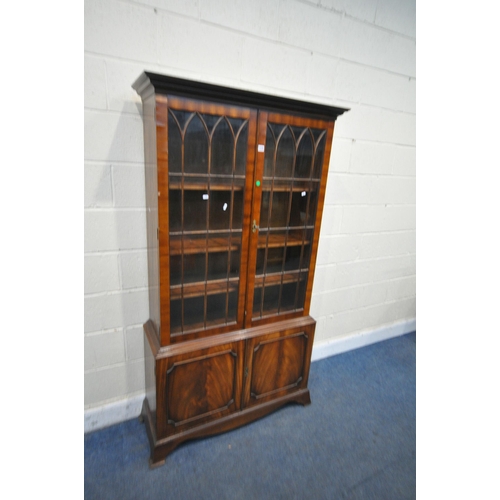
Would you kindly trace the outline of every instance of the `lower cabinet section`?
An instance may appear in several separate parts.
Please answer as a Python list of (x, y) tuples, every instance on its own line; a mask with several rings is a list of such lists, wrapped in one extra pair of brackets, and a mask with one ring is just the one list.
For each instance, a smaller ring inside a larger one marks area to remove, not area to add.
[[(169, 453), (183, 441), (229, 430), (250, 422), (267, 414), (288, 402), (311, 403), (307, 385), (315, 326), (315, 321), (309, 317), (253, 328), (211, 338), (190, 341), (161, 348), (157, 345), (149, 324), (145, 324), (146, 342), (156, 360), (154, 364), (155, 375), (146, 373), (146, 380), (155, 381), (155, 387), (147, 388), (142, 416), (145, 420), (151, 447), (151, 465), (161, 464)], [(146, 367), (146, 371), (152, 367), (150, 362)]]

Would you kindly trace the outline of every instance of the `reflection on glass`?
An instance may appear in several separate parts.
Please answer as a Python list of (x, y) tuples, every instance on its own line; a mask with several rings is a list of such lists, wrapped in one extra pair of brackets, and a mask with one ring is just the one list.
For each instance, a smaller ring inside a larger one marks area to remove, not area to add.
[(233, 192), (229, 191), (210, 191), (210, 230), (233, 229), (241, 229), (243, 216), (243, 191), (237, 191)]
[(178, 121), (171, 110), (168, 117), (168, 143), (169, 165), (169, 172), (181, 172), (182, 166), (182, 143), (181, 130)]
[(274, 173), (274, 164), (275, 146), (276, 142), (274, 134), (272, 128), (268, 125), (266, 140), (265, 150), (264, 171), (264, 177), (269, 177), (269, 178), (273, 177)]

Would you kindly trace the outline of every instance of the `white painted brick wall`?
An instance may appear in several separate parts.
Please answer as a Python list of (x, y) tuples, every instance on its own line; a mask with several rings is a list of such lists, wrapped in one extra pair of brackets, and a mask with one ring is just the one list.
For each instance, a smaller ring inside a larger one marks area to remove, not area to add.
[(144, 185), (143, 134), (140, 99), (130, 86), (143, 69), (204, 81), (351, 108), (336, 124), (310, 313), (317, 319), (316, 343), (415, 318), (416, 259), (415, 210), (416, 143), (415, 0), (127, 0), (85, 0), (84, 106), (85, 206), (85, 408), (92, 408), (140, 395), (144, 390), (144, 352), (142, 323), (148, 319), (145, 198)]

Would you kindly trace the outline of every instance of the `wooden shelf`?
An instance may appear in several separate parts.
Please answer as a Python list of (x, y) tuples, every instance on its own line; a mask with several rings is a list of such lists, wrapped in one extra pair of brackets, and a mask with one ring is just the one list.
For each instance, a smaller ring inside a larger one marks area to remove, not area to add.
[(226, 184), (214, 182), (210, 182), (210, 187), (208, 187), (208, 182), (198, 183), (187, 181), (185, 179), (183, 187), (180, 181), (172, 181), (172, 179), (169, 183), (169, 189), (176, 190), (180, 190), (184, 187), (184, 190), (203, 191), (208, 191), (206, 190), (215, 191), (242, 191), (245, 186), (242, 184)]
[(254, 311), (252, 316), (254, 320), (263, 320), (267, 318), (272, 318), (279, 314), (283, 314), (285, 313), (289, 314), (299, 312), (303, 312), (303, 308), (288, 308), (290, 309), (285, 308), (280, 310), (279, 311), (278, 308), (268, 309), (263, 311), (262, 315)]
[[(285, 246), (285, 235), (281, 235), (269, 234), (267, 241), (267, 235), (259, 235), (258, 242), (258, 249), (266, 248), (266, 240), (267, 242), (267, 248), (277, 248)], [(310, 243), (309, 239), (304, 240), (296, 236), (288, 235), (286, 242), (287, 247), (296, 246), (306, 245)]]
[(228, 237), (209, 237), (208, 239), (204, 237), (195, 238), (187, 237), (176, 239), (171, 238), (170, 245), (170, 255), (195, 254), (208, 252), (209, 253), (235, 251), (240, 249), (241, 243), (241, 236), (234, 237), (233, 235), (230, 242)]
[(170, 287), (171, 300), (177, 300), (183, 298), (190, 298), (208, 295), (212, 295), (230, 292), (235, 292), (238, 290), (239, 278), (229, 278), (229, 280), (218, 280), (203, 282), (188, 283), (183, 285), (174, 285)]
[(233, 190), (240, 191), (244, 188), (245, 180), (245, 176), (237, 175), (234, 176), (230, 175), (207, 174), (169, 173), (169, 189), (182, 189), (182, 187), (186, 190), (208, 190), (208, 186), (210, 185), (210, 190), (214, 190), (229, 191)]
[(270, 286), (297, 282), (298, 280), (301, 281), (305, 280), (307, 277), (308, 268), (306, 268), (296, 271), (291, 271), (283, 273), (275, 273), (264, 275), (260, 275), (256, 276), (255, 281), (255, 287), (259, 287), (266, 286)]
[[(275, 179), (274, 185), (271, 184), (271, 180), (264, 178), (262, 185), (262, 190), (268, 192), (272, 191), (275, 192), (302, 192), (304, 191), (308, 193), (316, 191), (320, 181), (319, 179), (307, 179), (289, 178), (291, 179), (283, 178), (279, 178)], [(280, 182), (285, 182), (288, 184), (283, 184)], [(289, 185), (293, 182), (294, 184), (293, 186)], [(314, 183), (311, 187), (310, 183)]]

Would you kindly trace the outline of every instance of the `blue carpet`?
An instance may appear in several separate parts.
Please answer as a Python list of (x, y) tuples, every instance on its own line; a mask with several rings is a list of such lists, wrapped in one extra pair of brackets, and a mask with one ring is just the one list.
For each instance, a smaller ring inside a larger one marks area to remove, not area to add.
[(359, 499), (403, 500), (416, 498), (416, 333), (412, 333), (312, 363), (309, 381), (312, 402), (311, 406), (288, 405), (253, 423), (228, 433), (185, 443), (168, 456), (164, 465), (156, 469), (149, 469), (149, 444), (144, 425), (136, 419), (85, 435), (85, 498), (89, 500), (170, 499)]

